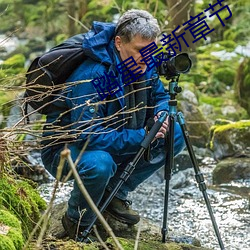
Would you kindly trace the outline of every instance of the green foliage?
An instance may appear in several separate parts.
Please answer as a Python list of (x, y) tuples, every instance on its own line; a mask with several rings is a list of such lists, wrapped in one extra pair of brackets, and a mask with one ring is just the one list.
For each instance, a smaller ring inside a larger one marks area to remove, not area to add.
[[(193, 77), (194, 82), (198, 87), (201, 92), (213, 95), (219, 95), (225, 92), (228, 86), (232, 86), (234, 82), (236, 70), (239, 64), (239, 56), (235, 55), (229, 59), (225, 59), (224, 54), (228, 52), (231, 52), (235, 49), (236, 45), (233, 41), (221, 41), (219, 42), (213, 43), (203, 46), (197, 48), (197, 62), (188, 75), (188, 76), (191, 81)], [(219, 52), (217, 55), (213, 52)]]

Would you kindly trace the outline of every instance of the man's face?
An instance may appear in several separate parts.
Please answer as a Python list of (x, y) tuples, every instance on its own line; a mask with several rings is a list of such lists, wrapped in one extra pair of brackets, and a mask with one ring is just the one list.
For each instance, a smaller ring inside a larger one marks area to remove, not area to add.
[[(139, 51), (151, 43), (156, 41), (156, 39), (151, 40), (147, 40), (143, 39), (140, 35), (136, 35), (130, 42), (126, 43), (123, 42), (121, 37), (117, 36), (115, 38), (115, 45), (117, 49), (120, 53), (120, 56), (122, 60), (123, 61), (132, 56), (137, 64), (137, 65), (130, 69), (131, 70), (135, 69), (139, 66), (141, 67), (138, 71), (143, 70), (142, 71), (143, 74), (146, 70), (147, 66), (145, 63), (140, 61), (143, 59)], [(136, 72), (133, 73), (136, 73), (137, 71)]]

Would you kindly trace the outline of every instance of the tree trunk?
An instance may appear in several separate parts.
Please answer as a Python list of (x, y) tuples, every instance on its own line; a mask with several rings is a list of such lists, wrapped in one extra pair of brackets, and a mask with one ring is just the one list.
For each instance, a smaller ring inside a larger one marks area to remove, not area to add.
[(72, 36), (76, 34), (76, 21), (74, 19), (78, 18), (76, 16), (76, 1), (74, 0), (69, 0), (67, 5), (68, 5), (67, 7), (68, 11), (68, 15), (70, 16), (68, 20), (69, 20), (68, 23), (68, 32), (69, 36)]
[[(182, 24), (189, 20), (190, 16), (194, 16), (194, 8), (195, 0), (166, 0), (169, 12), (170, 20), (168, 27), (168, 30), (172, 31), (179, 25), (180, 25), (180, 29), (175, 32), (176, 36), (177, 36), (184, 32), (184, 28), (183, 28)], [(182, 38), (178, 39), (181, 45), (181, 52), (192, 52), (192, 55), (195, 51), (195, 47), (197, 46), (193, 42), (194, 39), (189, 31), (185, 31), (187, 33), (183, 36), (189, 46), (188, 48)]]
[(79, 2), (79, 6), (78, 17), (80, 21), (87, 12), (87, 0), (80, 0)]

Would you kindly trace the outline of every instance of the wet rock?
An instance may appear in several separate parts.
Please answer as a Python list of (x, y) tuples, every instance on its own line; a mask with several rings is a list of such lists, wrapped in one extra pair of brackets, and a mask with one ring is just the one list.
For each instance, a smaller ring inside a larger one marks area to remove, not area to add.
[(243, 179), (249, 179), (250, 177), (250, 158), (228, 158), (219, 162), (213, 172), (213, 183), (216, 184), (227, 183), (233, 180)]
[(172, 189), (176, 189), (185, 187), (190, 185), (190, 177), (193, 176), (193, 169), (190, 168), (179, 172), (173, 175), (171, 179), (170, 186)]
[(33, 151), (28, 155), (23, 155), (17, 160), (12, 160), (11, 164), (12, 166), (14, 171), (18, 174), (28, 179), (32, 180), (41, 184), (41, 183), (45, 183), (49, 181), (51, 181), (51, 176), (44, 167), (41, 161), (40, 155), (40, 151)]
[[(166, 243), (162, 243), (161, 238), (161, 231), (159, 227), (153, 224), (147, 219), (141, 219), (140, 223), (134, 226), (129, 226), (113, 219), (113, 218), (109, 216), (104, 213), (105, 218), (108, 223), (112, 229), (114, 233), (119, 239), (120, 243), (123, 245), (124, 249), (134, 249), (134, 241), (139, 231), (140, 232), (139, 239), (139, 243), (140, 249), (171, 249), (202, 250), (208, 250), (208, 248), (201, 247), (200, 241), (194, 237), (182, 235), (176, 235), (171, 231), (166, 239)], [(62, 235), (64, 230), (61, 223), (61, 217), (65, 212), (68, 205), (64, 202), (54, 206), (52, 210), (51, 221), (48, 228), (47, 232), (47, 236), (44, 241), (45, 244), (47, 239), (54, 239), (54, 244), (60, 243), (62, 239), (57, 239), (57, 235)], [(100, 225), (96, 227), (103, 236), (104, 234), (99, 230), (104, 230)], [(112, 239), (108, 238), (106, 243), (112, 243)], [(67, 238), (63, 239), (65, 244), (68, 244)], [(97, 246), (95, 249), (102, 249)], [(75, 243), (71, 242), (76, 245), (80, 243)]]
[(207, 142), (208, 144), (209, 134), (209, 129), (210, 125), (201, 112), (197, 106), (187, 101), (181, 101), (181, 105), (180, 109), (184, 115), (185, 117), (185, 121), (192, 145), (199, 147), (207, 148), (206, 147)]

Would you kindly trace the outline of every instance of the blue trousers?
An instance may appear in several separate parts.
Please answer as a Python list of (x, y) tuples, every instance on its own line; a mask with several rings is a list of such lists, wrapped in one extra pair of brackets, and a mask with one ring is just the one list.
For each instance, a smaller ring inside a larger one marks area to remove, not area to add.
[[(116, 186), (120, 179), (119, 177), (129, 162), (132, 161), (135, 155), (118, 156), (112, 155), (107, 152), (99, 150), (92, 151), (85, 151), (82, 155), (77, 165), (77, 170), (83, 183), (96, 205), (99, 204), (106, 189), (110, 191)], [(164, 139), (158, 139), (151, 150), (151, 160), (146, 162), (142, 156), (135, 169), (125, 183), (121, 187), (116, 196), (121, 199), (125, 200), (129, 192), (133, 191), (140, 184), (165, 164), (166, 149), (164, 147)], [(92, 222), (94, 215), (78, 187), (77, 183), (75, 182), (68, 204), (68, 216), (77, 222), (80, 217), (80, 212), (86, 209), (86, 211), (81, 219), (81, 226), (87, 226)], [(60, 158), (60, 153), (62, 149), (55, 150), (51, 147), (42, 151), (42, 158), (45, 168), (55, 177)], [(179, 124), (175, 122), (174, 151), (175, 156), (184, 149), (185, 143)], [(71, 156), (74, 162), (76, 160), (81, 150), (74, 143), (67, 145), (71, 152)], [(66, 162), (63, 171), (63, 175), (67, 175), (70, 168)]]

